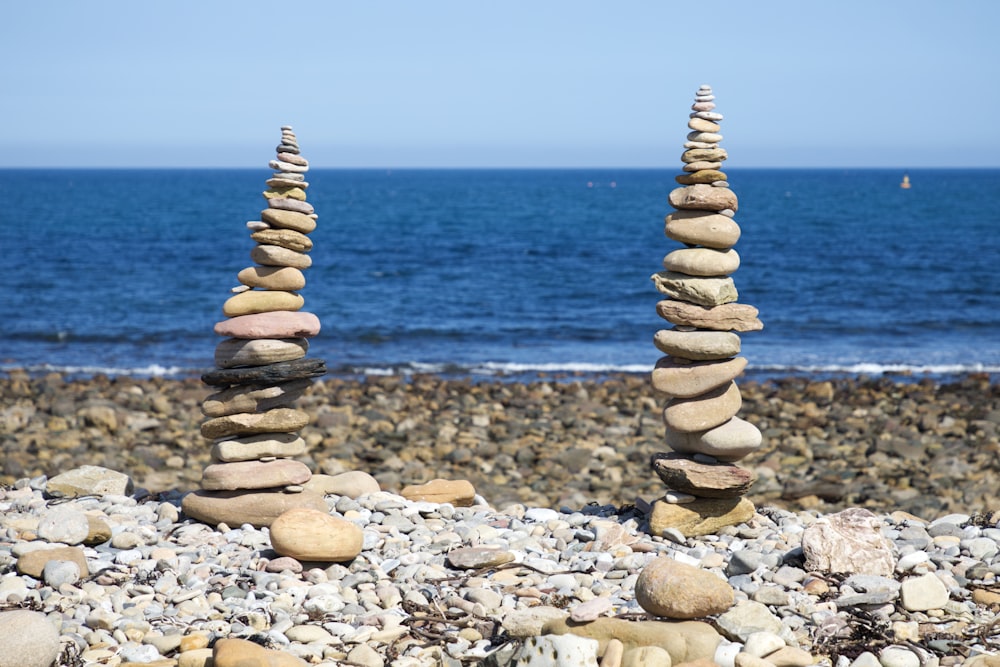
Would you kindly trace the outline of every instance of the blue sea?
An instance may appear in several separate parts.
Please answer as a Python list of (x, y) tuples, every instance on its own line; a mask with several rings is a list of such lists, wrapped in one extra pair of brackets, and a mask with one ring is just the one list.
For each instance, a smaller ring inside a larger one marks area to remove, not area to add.
[[(666, 253), (680, 246), (662, 234), (677, 169), (469, 170), (311, 170), (308, 194), (320, 217), (303, 295), (307, 309), (321, 317), (324, 331), (311, 342), (310, 356), (324, 358), (332, 373), (345, 376), (426, 372), (477, 377), (649, 371), (660, 355), (651, 342), (655, 331), (668, 325), (654, 313), (659, 296), (650, 280)], [(912, 189), (900, 189), (901, 170), (732, 169), (726, 169), (739, 202), (741, 268), (733, 275), (743, 303), (758, 306), (765, 330), (741, 335), (751, 376), (858, 374), (949, 375), (1000, 370), (1000, 170), (909, 170)], [(259, 218), (268, 170), (38, 170), (0, 170), (0, 246), (4, 259), (0, 316), (0, 370), (23, 368), (35, 373), (190, 376), (211, 368), (218, 338), (211, 330), (253, 246), (245, 222)]]

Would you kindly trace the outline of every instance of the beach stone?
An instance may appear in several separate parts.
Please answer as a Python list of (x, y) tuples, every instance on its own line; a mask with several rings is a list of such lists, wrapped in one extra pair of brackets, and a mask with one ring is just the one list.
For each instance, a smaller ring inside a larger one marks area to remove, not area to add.
[(786, 646), (786, 642), (777, 634), (772, 632), (761, 631), (755, 632), (747, 636), (743, 649), (744, 652), (756, 657), (764, 657)]
[(758, 309), (747, 304), (729, 303), (708, 307), (676, 300), (668, 299), (657, 302), (657, 313), (663, 318), (678, 326), (688, 326), (719, 331), (755, 331), (763, 329), (763, 325), (757, 317)]
[(694, 277), (680, 273), (663, 271), (656, 273), (651, 276), (655, 286), (658, 291), (672, 298), (708, 307), (716, 306), (737, 301), (738, 293), (732, 277)]
[(488, 547), (460, 547), (448, 551), (447, 560), (451, 567), (458, 569), (477, 569), (495, 567), (514, 561), (516, 556), (511, 552), (500, 548)]
[(271, 198), (267, 200), (269, 208), (292, 211), (309, 215), (314, 213), (314, 209), (313, 205), (305, 201), (296, 199), (278, 198)]
[(218, 441), (213, 446), (211, 452), (213, 459), (224, 462), (252, 461), (268, 457), (287, 458), (292, 458), (303, 455), (307, 452), (306, 441), (295, 433), (264, 433), (256, 435)]
[(337, 475), (314, 474), (306, 485), (306, 489), (329, 495), (341, 496), (355, 499), (365, 495), (380, 492), (381, 488), (377, 480), (368, 473), (361, 471), (348, 471)]
[(347, 659), (347, 664), (358, 667), (384, 667), (384, 662), (381, 656), (375, 649), (366, 644), (362, 643), (355, 646), (348, 652)]
[(692, 460), (685, 455), (676, 453), (664, 454), (657, 453), (652, 456), (652, 468), (668, 488), (700, 497), (723, 498), (731, 498), (741, 496), (747, 493), (757, 478), (752, 471), (733, 465), (722, 463), (703, 463)]
[(16, 564), (16, 568), (19, 574), (26, 575), (41, 580), (46, 566), (49, 562), (63, 561), (75, 563), (79, 569), (80, 576), (85, 577), (89, 575), (85, 554), (82, 548), (75, 546), (44, 548), (27, 552), (18, 557)]
[(291, 654), (273, 649), (267, 649), (252, 641), (236, 638), (219, 638), (212, 648), (211, 658), (213, 667), (307, 667), (309, 663)]
[(214, 359), (217, 368), (231, 368), (247, 366), (260, 366), (303, 358), (307, 354), (309, 345), (308, 340), (304, 338), (274, 339), (255, 339), (229, 338), (220, 342), (216, 347)]
[(546, 625), (553, 621), (567, 618), (568, 614), (565, 610), (550, 606), (541, 605), (534, 607), (513, 609), (509, 611), (502, 617), (501, 624), (508, 636), (515, 638), (523, 638), (542, 634)]
[(603, 616), (613, 609), (613, 604), (610, 598), (602, 596), (574, 605), (570, 611), (570, 619), (575, 622), (589, 622)]
[(722, 166), (722, 161), (695, 161), (697, 162), (686, 163), (683, 167), (683, 171), (689, 173), (695, 173), (699, 171), (710, 170), (720, 170)]
[(264, 412), (271, 409), (290, 406), (312, 385), (311, 380), (303, 378), (268, 386), (246, 385), (236, 385), (210, 395), (202, 403), (201, 408), (204, 415), (208, 417), (219, 417), (239, 413)]
[(251, 238), (259, 244), (264, 245), (282, 247), (292, 251), (302, 253), (307, 252), (313, 248), (313, 242), (305, 234), (288, 229), (267, 229), (255, 232), (251, 234)]
[(672, 251), (664, 257), (663, 264), (666, 271), (682, 273), (689, 275), (710, 277), (715, 276), (725, 276), (737, 271), (741, 262), (738, 253), (732, 249), (725, 250), (708, 248), (683, 248)]
[(772, 653), (767, 655), (765, 660), (776, 667), (806, 667), (816, 664), (816, 661), (812, 654), (805, 650), (795, 646), (784, 646)]
[[(735, 212), (739, 209), (736, 194), (727, 188), (717, 188), (704, 184), (698, 184), (673, 189), (668, 197), (670, 205), (678, 209), (689, 209), (713, 211), (719, 211), (729, 209)], [(695, 149), (684, 154), (712, 152)]]
[(702, 454), (713, 457), (724, 462), (738, 461), (760, 448), (762, 444), (762, 434), (756, 426), (738, 417), (734, 417), (728, 421), (706, 431), (682, 432), (668, 426), (666, 430), (666, 444), (676, 452), (691, 454)]
[(760, 632), (768, 632), (774, 634), (781, 634), (783, 627), (782, 621), (770, 611), (766, 605), (745, 599), (715, 619), (715, 625), (729, 641), (745, 643), (751, 635)]
[(686, 163), (691, 163), (701, 161), (725, 161), (728, 156), (727, 151), (720, 147), (712, 147), (714, 148), (694, 149), (690, 149), (681, 154), (681, 160)]
[(277, 384), (296, 379), (323, 376), (326, 372), (325, 362), (320, 359), (311, 359), (307, 358), (263, 366), (227, 369), (218, 369), (204, 373), (201, 378), (204, 383), (213, 386)]
[(716, 132), (705, 132), (693, 131), (688, 134), (686, 138), (688, 141), (692, 141), (708, 143), (720, 143), (723, 139), (723, 135)]
[(270, 538), (272, 547), (279, 555), (294, 558), (300, 561), (333, 562), (341, 562), (353, 560), (361, 552), (363, 544), (363, 531), (359, 527), (343, 518), (332, 516), (326, 511), (303, 509), (289, 509), (270, 524)]
[(801, 544), (805, 558), (805, 569), (809, 571), (876, 575), (890, 577), (894, 571), (896, 562), (893, 544), (881, 532), (881, 521), (871, 512), (862, 508), (851, 508), (819, 518), (803, 531)]
[(60, 543), (72, 546), (83, 543), (87, 539), (89, 532), (89, 524), (86, 516), (83, 512), (70, 508), (57, 508), (45, 514), (38, 523), (37, 534), (39, 538), (48, 542)]
[(922, 663), (920, 657), (915, 653), (907, 648), (900, 646), (889, 646), (882, 649), (879, 655), (879, 664), (883, 667), (919, 667)]
[(622, 667), (672, 667), (672, 661), (669, 653), (665, 650), (659, 647), (653, 646), (646, 646), (633, 649), (624, 653), (621, 662)]
[(201, 432), (204, 437), (211, 440), (227, 438), (231, 436), (240, 436), (267, 433), (282, 433), (298, 431), (309, 424), (309, 416), (306, 412), (290, 408), (276, 408), (260, 413), (238, 413), (209, 419), (202, 423)]
[(257, 245), (251, 251), (250, 258), (258, 264), (269, 266), (286, 266), (301, 269), (307, 269), (313, 264), (310, 255), (276, 245)]
[(724, 172), (716, 169), (703, 169), (694, 172), (681, 174), (675, 177), (675, 181), (682, 185), (709, 184), (722, 181), (726, 181), (728, 177)]
[(306, 282), (305, 277), (301, 270), (290, 266), (263, 266), (255, 265), (242, 270), (237, 274), (237, 278), (240, 283), (249, 287), (271, 290), (288, 291), (295, 291), (304, 288)]
[(675, 529), (686, 537), (715, 534), (723, 527), (745, 523), (753, 517), (755, 510), (754, 504), (745, 497), (724, 499), (712, 498), (700, 498), (689, 503), (675, 504), (657, 500), (653, 505), (649, 520), (650, 533), (654, 535), (662, 535), (667, 529)]
[(738, 357), (726, 360), (692, 361), (670, 356), (660, 358), (651, 374), (652, 386), (658, 391), (673, 397), (691, 397), (701, 395), (715, 388), (726, 385), (740, 375), (746, 367), (748, 360), (744, 357)]
[(35, 611), (17, 609), (8, 611), (0, 611), (0, 667), (52, 667), (61, 653), (62, 647), (59, 631), (46, 615)]
[[(276, 171), (283, 172), (286, 174), (304, 174), (308, 172), (308, 167), (305, 165), (300, 165), (276, 159), (268, 162), (268, 167)], [(287, 153), (288, 155), (292, 155), (291, 153)]]
[(87, 536), (83, 542), (86, 546), (94, 546), (105, 543), (111, 539), (112, 535), (112, 531), (107, 521), (100, 517), (87, 514), (86, 517), (88, 525), (88, 532)]
[(727, 422), (740, 410), (742, 403), (741, 394), (734, 381), (719, 387), (699, 396), (690, 398), (673, 398), (668, 401), (663, 411), (664, 422), (668, 427), (678, 431), (691, 432), (708, 430)]
[[(265, 182), (268, 187), (275, 190), (283, 190), (302, 189), (303, 191), (308, 188), (309, 183), (298, 179), (293, 178), (294, 174), (287, 174), (273, 177), (266, 180)], [(288, 192), (283, 195), (292, 198), (292, 193)], [(294, 148), (289, 146), (284, 149), (289, 152)]]
[(287, 198), (303, 201), (306, 201), (306, 193), (304, 189), (297, 184), (286, 186), (272, 187), (262, 193), (266, 200)]
[(598, 655), (604, 654), (610, 639), (618, 639), (623, 644), (624, 652), (645, 646), (658, 646), (669, 653), (674, 664), (700, 659), (711, 659), (722, 637), (709, 624), (699, 621), (630, 621), (618, 618), (602, 617), (590, 622), (577, 623), (565, 618), (556, 619), (546, 623), (541, 633), (559, 635), (570, 634), (597, 639), (599, 643)]
[(228, 317), (235, 317), (272, 311), (296, 311), (302, 308), (304, 304), (304, 298), (300, 295), (292, 292), (273, 290), (249, 290), (238, 293), (226, 300), (223, 305), (223, 313)]
[[(274, 227), (282, 229), (287, 229), (304, 234), (308, 234), (316, 229), (316, 219), (307, 214), (275, 208), (269, 208), (261, 211), (261, 220)], [(273, 245), (283, 245), (278, 242)]]
[(512, 665), (519, 667), (597, 667), (598, 642), (594, 639), (567, 634), (568, 635), (550, 635), (530, 637), (525, 641)]
[(720, 124), (698, 117), (693, 117), (689, 119), (688, 126), (690, 129), (698, 132), (709, 132), (713, 133), (718, 132), (721, 128)]
[(620, 667), (624, 658), (624, 646), (620, 640), (612, 638), (608, 642), (601, 660), (600, 667)]
[(929, 572), (920, 576), (908, 578), (902, 581), (900, 589), (900, 597), (901, 605), (908, 611), (926, 611), (932, 609), (940, 609), (945, 607), (949, 600), (949, 591), (940, 578), (933, 573)]
[(455, 480), (435, 479), (424, 484), (405, 486), (399, 494), (408, 500), (415, 501), (426, 501), (438, 503), (449, 503), (457, 507), (471, 506), (475, 496), (475, 490), (471, 482), (464, 480)]
[(279, 516), (289, 510), (296, 508), (307, 508), (325, 512), (329, 510), (322, 494), (306, 491), (298, 493), (278, 493), (240, 490), (236, 491), (220, 492), (201, 490), (186, 494), (182, 501), (182, 510), (187, 516), (213, 526), (223, 523), (232, 526), (237, 526), (247, 523), (259, 528), (269, 526)]
[(312, 475), (310, 469), (303, 462), (287, 459), (279, 459), (272, 461), (241, 461), (226, 463), (210, 464), (203, 469), (201, 485), (203, 490), (228, 491), (240, 489), (260, 489), (281, 487), (306, 483)]
[(642, 569), (635, 584), (636, 601), (648, 613), (666, 618), (687, 620), (720, 614), (734, 605), (735, 595), (733, 590), (726, 580), (710, 572), (678, 561), (668, 556), (658, 556)]
[(72, 561), (64, 561), (54, 560), (46, 563), (43, 569), (42, 578), (45, 583), (50, 587), (58, 589), (61, 585), (66, 584), (72, 585), (77, 583), (81, 577), (81, 573), (78, 564)]
[(48, 479), (46, 483), (46, 490), (51, 496), (64, 497), (119, 495), (130, 495), (134, 489), (132, 480), (128, 475), (99, 466), (85, 465), (60, 474)]
[(696, 361), (704, 361), (728, 359), (739, 354), (741, 347), (740, 337), (736, 334), (724, 331), (682, 331), (675, 329), (669, 330), (663, 329), (656, 332), (654, 336), (654, 344), (661, 352), (674, 357)]
[(280, 161), (288, 163), (297, 166), (308, 167), (309, 165), (308, 161), (300, 155), (292, 153), (278, 152), (276, 157)]

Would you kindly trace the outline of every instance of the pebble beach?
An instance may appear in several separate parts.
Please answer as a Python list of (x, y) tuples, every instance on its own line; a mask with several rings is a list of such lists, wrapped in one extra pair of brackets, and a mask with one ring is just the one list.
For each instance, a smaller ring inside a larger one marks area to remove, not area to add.
[[(742, 381), (743, 416), (764, 433), (764, 446), (742, 462), (758, 479), (747, 495), (757, 508), (751, 520), (707, 535), (650, 534), (648, 504), (664, 494), (663, 484), (649, 473), (650, 456), (664, 450), (662, 419), (646, 375), (540, 377), (523, 382), (427, 376), (318, 380), (298, 401), (311, 420), (301, 433), (311, 447), (301, 460), (322, 478), (361, 471), (378, 484), (357, 495), (324, 494), (328, 512), (360, 528), (363, 542), (358, 556), (338, 564), (301, 561), (274, 552), (268, 528), (206, 524), (187, 518), (180, 509), (183, 496), (197, 487), (209, 454), (199, 430), (206, 389), (199, 379), (34, 376), (14, 371), (0, 379), (0, 429), (4, 450), (0, 497), (0, 618), (18, 628), (41, 615), (60, 634), (36, 639), (59, 653), (58, 664), (235, 665), (342, 665), (593, 664), (586, 662), (528, 662), (566, 632), (564, 651), (588, 650), (605, 664), (645, 664), (796, 665), (864, 665), (994, 664), (1000, 645), (996, 623), (1000, 603), (999, 388), (986, 374), (953, 380), (867, 378)], [(818, 570), (803, 549), (803, 534), (851, 507), (867, 510), (892, 549), (892, 570), (880, 574), (838, 574)], [(698, 594), (659, 615), (637, 601), (652, 584), (639, 576), (662, 559), (692, 569), (675, 575)], [(50, 479), (82, 466), (100, 466), (131, 481), (120, 493), (66, 495), (49, 489)], [(437, 479), (468, 481), (476, 491), (470, 506), (407, 499), (401, 490)], [(729, 596), (721, 606), (705, 606), (720, 585)], [(48, 563), (44, 550), (74, 549)], [(611, 662), (619, 649), (633, 662)]]

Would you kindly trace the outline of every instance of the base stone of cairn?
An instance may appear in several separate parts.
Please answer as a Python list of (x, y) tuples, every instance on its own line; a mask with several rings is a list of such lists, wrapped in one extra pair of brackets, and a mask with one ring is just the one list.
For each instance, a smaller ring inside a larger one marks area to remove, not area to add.
[(684, 173), (675, 179), (682, 186), (670, 192), (669, 203), (677, 210), (666, 217), (665, 236), (685, 245), (665, 255), (663, 271), (651, 276), (658, 290), (669, 298), (657, 304), (657, 313), (674, 327), (656, 332), (653, 343), (664, 355), (657, 363), (650, 379), (655, 390), (668, 398), (663, 410), (667, 444), (672, 452), (653, 454), (651, 465), (668, 488), (664, 497), (654, 502), (648, 523), (654, 535), (673, 528), (686, 536), (703, 535), (750, 520), (756, 508), (744, 495), (756, 480), (752, 472), (733, 464), (761, 447), (761, 432), (752, 424), (736, 416), (743, 400), (735, 381), (748, 363), (740, 354), (741, 341), (738, 333), (763, 329), (755, 307), (737, 303), (738, 293), (731, 275), (739, 268), (740, 258), (733, 248), (742, 233), (734, 218), (739, 204), (721, 167), (728, 154), (721, 146), (720, 122), (724, 117), (716, 111), (711, 87), (703, 86), (697, 91), (688, 126), (690, 130), (682, 157)]
[(209, 524), (269, 526), (283, 513), (299, 508), (328, 511), (322, 494), (302, 488), (312, 477), (309, 467), (294, 458), (306, 454), (307, 446), (298, 433), (309, 421), (308, 414), (293, 407), (297, 399), (326, 368), (323, 360), (307, 357), (308, 339), (320, 333), (320, 319), (314, 314), (302, 311), (305, 299), (296, 292), (306, 286), (303, 271), (311, 265), (309, 233), (316, 228), (317, 214), (306, 200), (308, 161), (302, 156), (292, 127), (281, 127), (281, 141), (270, 167), (275, 170), (263, 195), (268, 205), (258, 220), (246, 223), (256, 244), (250, 255), (255, 265), (239, 271), (234, 295), (223, 304), (225, 319), (214, 326), (215, 333), (225, 338), (215, 349), (215, 370), (203, 374), (202, 381), (216, 390), (203, 403), (202, 435), (212, 442), (212, 463), (203, 470), (201, 490), (186, 495), (181, 504), (186, 515)]

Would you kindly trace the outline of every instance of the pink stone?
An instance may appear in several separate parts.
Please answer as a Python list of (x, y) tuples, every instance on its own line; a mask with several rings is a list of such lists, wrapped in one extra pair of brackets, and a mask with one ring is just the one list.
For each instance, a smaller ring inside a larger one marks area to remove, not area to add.
[(309, 481), (312, 473), (306, 465), (298, 461), (287, 459), (278, 459), (270, 462), (250, 461), (212, 464), (203, 469), (202, 488), (208, 490), (261, 489), (303, 484)]
[(313, 313), (301, 311), (271, 311), (234, 317), (217, 323), (214, 328), (216, 335), (246, 339), (264, 339), (303, 338), (314, 337), (320, 332), (321, 326), (319, 318)]

